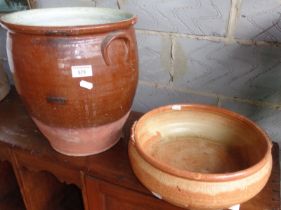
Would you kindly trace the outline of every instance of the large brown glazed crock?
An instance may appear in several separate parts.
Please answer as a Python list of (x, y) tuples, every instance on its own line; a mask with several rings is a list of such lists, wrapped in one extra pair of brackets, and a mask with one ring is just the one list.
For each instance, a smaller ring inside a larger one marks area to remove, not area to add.
[(137, 45), (133, 26), (136, 22), (136, 16), (117, 10), (97, 8), (80, 8), (64, 8), (38, 9), (13, 13), (2, 17), (1, 22), (4, 27), (8, 29), (7, 50), (10, 67), (13, 72), (17, 90), (27, 109), (37, 126), (48, 139), (55, 150), (65, 154), (78, 156), (99, 153), (113, 146), (120, 138), (123, 125), (130, 111), (138, 80), (138, 68)]
[(265, 185), (270, 175), (272, 167), (271, 142), (265, 133), (254, 123), (242, 116), (224, 109), (203, 105), (173, 105), (158, 108), (147, 113), (133, 125), (131, 140), (129, 144), (129, 156), (134, 173), (139, 179), (154, 195), (175, 205), (190, 209), (225, 209), (244, 202), (255, 196)]

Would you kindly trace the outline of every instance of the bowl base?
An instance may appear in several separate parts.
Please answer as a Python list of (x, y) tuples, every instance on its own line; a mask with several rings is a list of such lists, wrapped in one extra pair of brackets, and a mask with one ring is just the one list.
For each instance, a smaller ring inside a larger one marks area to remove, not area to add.
[(242, 155), (241, 154), (239, 147), (235, 148), (234, 147), (204, 138), (200, 137), (160, 137), (152, 138), (146, 142), (145, 147), (148, 154), (159, 161), (167, 164), (181, 170), (185, 170), (194, 172), (205, 173), (226, 173), (238, 171), (247, 168), (247, 163), (241, 160)]

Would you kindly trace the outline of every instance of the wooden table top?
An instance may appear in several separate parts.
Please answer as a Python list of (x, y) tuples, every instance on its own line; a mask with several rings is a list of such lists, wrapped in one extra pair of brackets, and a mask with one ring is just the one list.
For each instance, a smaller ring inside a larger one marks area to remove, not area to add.
[[(32, 155), (44, 160), (53, 162), (63, 167), (75, 170), (81, 170), (89, 175), (117, 185), (146, 194), (150, 195), (150, 193), (137, 179), (134, 175), (131, 169), (128, 157), (127, 148), (132, 123), (140, 117), (141, 113), (132, 112), (124, 128), (124, 136), (117, 145), (107, 151), (100, 154), (84, 157), (72, 157), (63, 155), (53, 150), (44, 136), (40, 132), (26, 112), (24, 107), (14, 88), (4, 100), (0, 102), (0, 145), (4, 144), (17, 149), (31, 153)], [(278, 145), (274, 142), (273, 155), (274, 164), (272, 174), (268, 183), (261, 193), (251, 200), (242, 205), (240, 209), (243, 210), (261, 209), (276, 210), (280, 209), (280, 174)]]

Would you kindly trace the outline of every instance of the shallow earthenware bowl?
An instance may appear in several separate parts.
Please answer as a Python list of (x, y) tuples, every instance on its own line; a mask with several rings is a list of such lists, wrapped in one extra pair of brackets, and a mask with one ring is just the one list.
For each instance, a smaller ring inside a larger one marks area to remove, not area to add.
[(154, 195), (175, 205), (186, 208), (195, 209), (220, 209), (243, 203), (253, 197), (262, 190), (269, 178), (272, 167), (271, 142), (265, 132), (249, 119), (228, 110), (204, 105), (172, 105), (158, 108), (147, 113), (133, 125), (131, 140), (129, 144), (129, 155), (133, 171), (138, 178)]

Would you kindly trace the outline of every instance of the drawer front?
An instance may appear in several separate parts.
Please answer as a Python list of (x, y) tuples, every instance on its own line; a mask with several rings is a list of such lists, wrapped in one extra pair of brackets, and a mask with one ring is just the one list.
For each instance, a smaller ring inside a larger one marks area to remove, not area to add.
[(158, 209), (165, 210), (184, 210), (174, 206), (166, 202), (151, 196), (131, 190), (103, 181), (91, 177), (87, 177), (86, 181), (87, 201), (88, 199), (89, 210), (160, 210)]

